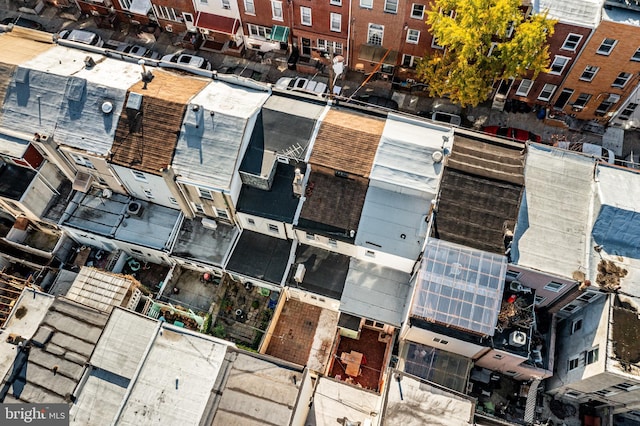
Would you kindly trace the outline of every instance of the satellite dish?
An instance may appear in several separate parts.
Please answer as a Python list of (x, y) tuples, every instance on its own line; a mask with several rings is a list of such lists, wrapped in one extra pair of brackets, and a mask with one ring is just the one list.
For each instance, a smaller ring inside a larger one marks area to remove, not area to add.
[(432, 154), (432, 159), (434, 163), (440, 163), (443, 159), (443, 153), (440, 151), (434, 151)]
[(112, 112), (113, 110), (113, 105), (111, 102), (107, 101), (106, 101), (102, 104), (101, 109), (104, 114), (108, 114)]

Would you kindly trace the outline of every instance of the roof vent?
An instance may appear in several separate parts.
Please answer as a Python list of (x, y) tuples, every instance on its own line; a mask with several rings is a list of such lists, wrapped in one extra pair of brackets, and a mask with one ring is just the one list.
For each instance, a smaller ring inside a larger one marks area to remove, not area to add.
[(110, 114), (113, 110), (113, 105), (111, 102), (107, 101), (106, 101), (102, 104), (101, 109), (104, 114)]
[(140, 111), (142, 106), (142, 102), (143, 96), (144, 95), (133, 92), (130, 92), (129, 95), (126, 106), (126, 110), (129, 111)]
[(305, 275), (306, 269), (305, 265), (301, 263), (297, 265), (297, 268), (294, 276), (294, 280), (298, 283), (302, 283)]
[(93, 68), (96, 64), (95, 60), (90, 56), (86, 56), (84, 60), (85, 66), (87, 68)]
[(127, 210), (126, 212), (130, 215), (138, 216), (139, 217), (141, 216), (144, 209), (141, 203), (137, 201), (131, 201), (127, 206)]
[(443, 153), (440, 151), (434, 151), (432, 154), (432, 159), (434, 163), (438, 163), (442, 162), (443, 158)]
[(214, 220), (206, 218), (202, 218), (201, 222), (203, 227), (207, 229), (216, 230), (218, 226), (217, 222)]
[(527, 338), (527, 334), (521, 331), (513, 331), (509, 336), (509, 344), (512, 346), (517, 347), (521, 347), (525, 345)]

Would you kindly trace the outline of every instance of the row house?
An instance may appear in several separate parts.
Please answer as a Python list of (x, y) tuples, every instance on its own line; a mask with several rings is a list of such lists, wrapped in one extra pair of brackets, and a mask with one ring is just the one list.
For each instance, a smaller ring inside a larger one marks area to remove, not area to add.
[(559, 110), (563, 109), (574, 91), (566, 89), (558, 90), (565, 78), (568, 74), (600, 20), (602, 7), (602, 0), (571, 0), (564, 2), (545, 1), (535, 2), (533, 13), (547, 13), (547, 18), (556, 20), (553, 35), (547, 39), (548, 44), (550, 63), (548, 72), (540, 73), (535, 80), (530, 77), (506, 82), (502, 88), (508, 98), (529, 104), (550, 105)]
[(624, 103), (634, 92), (639, 82), (640, 62), (638, 28), (637, 24), (640, 10), (612, 1), (606, 2), (602, 12), (602, 19), (576, 60), (559, 89), (559, 94), (550, 100), (566, 113), (580, 120), (587, 120), (604, 127), (616, 114), (624, 121), (624, 117), (630, 118), (637, 104), (631, 101)]

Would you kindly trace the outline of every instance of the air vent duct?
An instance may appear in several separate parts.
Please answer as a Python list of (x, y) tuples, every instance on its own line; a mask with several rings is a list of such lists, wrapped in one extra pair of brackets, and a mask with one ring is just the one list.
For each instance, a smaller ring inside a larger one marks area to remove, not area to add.
[(137, 201), (131, 201), (127, 206), (127, 214), (139, 217), (141, 216), (144, 209), (141, 203)]

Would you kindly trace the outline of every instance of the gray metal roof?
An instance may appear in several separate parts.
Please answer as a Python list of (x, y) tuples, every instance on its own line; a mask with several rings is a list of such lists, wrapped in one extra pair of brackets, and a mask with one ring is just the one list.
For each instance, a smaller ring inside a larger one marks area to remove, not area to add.
[(375, 264), (352, 258), (350, 264), (340, 302), (340, 311), (399, 327), (402, 322), (406, 309), (410, 287), (410, 274)]
[(134, 283), (132, 279), (126, 276), (88, 267), (82, 267), (73, 284), (66, 294), (67, 298), (102, 311), (109, 312), (115, 307), (122, 306), (128, 292), (130, 295), (130, 289)]
[(356, 245), (366, 247), (409, 259), (417, 259), (423, 247), (427, 228), (425, 220), (429, 211), (431, 199), (370, 186), (367, 191), (355, 241)]
[(280, 285), (283, 281), (284, 277), (289, 261), (292, 245), (291, 240), (284, 239), (248, 230), (244, 230), (235, 246), (232, 254), (226, 266), (227, 270)]
[(218, 81), (214, 81), (192, 99), (185, 115), (172, 164), (176, 171), (179, 181), (200, 184), (213, 190), (230, 191), (231, 182), (242, 158), (242, 150), (246, 148), (258, 111), (269, 95), (265, 92), (233, 85)]
[(565, 0), (561, 1), (555, 0), (532, 0), (534, 13), (543, 13), (548, 10), (548, 17), (559, 21), (587, 27), (595, 27), (599, 23), (604, 2), (604, 0)]
[(586, 266), (590, 222), (593, 208), (592, 204), (595, 160), (582, 154), (552, 148), (542, 145), (530, 144), (525, 169), (525, 191), (516, 223), (511, 252), (512, 263), (538, 270), (542, 270), (561, 277), (571, 278), (574, 272)]
[(179, 211), (155, 204), (140, 200), (134, 200), (143, 207), (141, 216), (126, 213), (128, 204), (133, 201), (130, 197), (115, 193), (109, 198), (102, 197), (102, 190), (95, 189), (88, 193), (77, 192), (69, 204), (61, 220), (62, 225), (95, 233), (107, 237), (134, 244), (159, 250), (167, 249), (174, 230), (181, 215)]
[(431, 238), (425, 248), (423, 260), (416, 281), (411, 309), (411, 315), (448, 326), (452, 326), (479, 334), (491, 336), (494, 334), (501, 302), (507, 263), (506, 257)]
[(172, 256), (199, 261), (212, 265), (221, 266), (236, 239), (239, 232), (235, 226), (229, 225), (219, 222), (215, 230), (206, 228), (202, 225), (201, 218), (196, 218), (192, 220), (185, 219), (181, 225), (175, 244), (172, 250)]
[(636, 27), (640, 26), (640, 10), (635, 10), (630, 8), (622, 7), (616, 7), (606, 8), (602, 10), (602, 19), (605, 20), (623, 24), (631, 25)]

